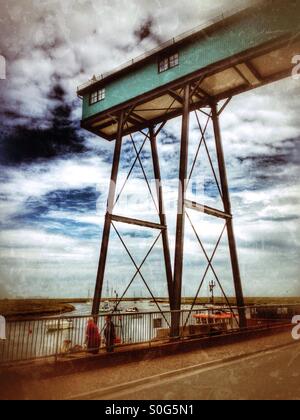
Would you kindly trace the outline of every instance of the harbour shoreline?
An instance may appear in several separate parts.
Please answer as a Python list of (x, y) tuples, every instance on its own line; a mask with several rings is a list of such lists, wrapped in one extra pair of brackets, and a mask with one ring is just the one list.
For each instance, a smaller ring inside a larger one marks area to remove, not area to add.
[(22, 320), (31, 317), (43, 317), (59, 315), (74, 312), (76, 308), (74, 305), (79, 303), (83, 303), (87, 302), (87, 299), (7, 299), (3, 300), (0, 300), (0, 314), (4, 316), (7, 319)]
[[(21, 320), (34, 317), (49, 317), (76, 313), (78, 305), (86, 305), (92, 302), (91, 300), (86, 298), (68, 298), (66, 299), (0, 299), (0, 314), (9, 319)], [(300, 298), (296, 297), (292, 298), (279, 298), (261, 297), (259, 298), (246, 298), (245, 302), (247, 306), (263, 305), (278, 304), (276, 305), (296, 304), (300, 304)], [(125, 302), (134, 302), (138, 303), (147, 302), (153, 305), (154, 300), (143, 298), (127, 298), (122, 301)], [(209, 299), (205, 298), (198, 298), (196, 304), (197, 305), (209, 304)], [(157, 302), (161, 304), (166, 304), (170, 301), (166, 298), (158, 298)], [(184, 298), (182, 303), (191, 305), (193, 302), (193, 298)], [(223, 299), (216, 298), (215, 304), (217, 305), (224, 304)], [(102, 302), (106, 301), (113, 302), (116, 300), (112, 298), (104, 299), (103, 297)], [(234, 300), (230, 298), (230, 304), (234, 305)]]

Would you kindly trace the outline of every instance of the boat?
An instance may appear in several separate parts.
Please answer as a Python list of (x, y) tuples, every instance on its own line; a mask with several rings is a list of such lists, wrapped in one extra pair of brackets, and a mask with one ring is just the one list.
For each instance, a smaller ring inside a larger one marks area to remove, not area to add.
[(231, 313), (223, 311), (217, 311), (219, 312), (211, 313), (205, 313), (197, 314), (193, 315), (193, 318), (200, 320), (212, 320), (217, 321), (222, 320), (220, 321), (226, 320), (230, 320), (234, 318), (234, 315)]
[(136, 307), (130, 307), (126, 309), (126, 313), (131, 315), (133, 319), (134, 318), (142, 318), (143, 316), (139, 309)]
[(111, 313), (113, 311), (113, 307), (111, 305), (109, 301), (105, 301), (102, 306), (100, 310), (103, 313)]
[(73, 321), (69, 320), (52, 320), (48, 322), (46, 328), (47, 328), (47, 332), (52, 332), (64, 330), (69, 330), (73, 328)]
[(139, 309), (136, 307), (130, 307), (126, 309), (126, 312), (129, 313), (139, 313)]

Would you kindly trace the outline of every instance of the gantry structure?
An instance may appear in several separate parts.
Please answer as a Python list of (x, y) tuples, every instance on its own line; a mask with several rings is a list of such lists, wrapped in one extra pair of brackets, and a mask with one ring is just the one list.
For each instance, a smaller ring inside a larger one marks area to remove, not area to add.
[[(142, 56), (111, 72), (93, 78), (77, 89), (83, 103), (82, 128), (108, 141), (115, 141), (111, 178), (93, 305), (93, 315), (98, 315), (102, 295), (111, 229), (115, 230), (135, 267), (136, 273), (129, 286), (137, 275), (141, 276), (151, 296), (155, 297), (142, 273), (142, 267), (159, 239), (162, 238), (166, 278), (171, 309), (173, 313), (171, 329), (173, 337), (179, 336), (180, 321), (179, 316), (182, 301), (185, 225), (189, 221), (207, 261), (207, 270), (200, 282), (194, 305), (207, 273), (211, 269), (218, 285), (224, 290), (213, 264), (214, 257), (223, 236), (227, 231), (231, 268), (238, 310), (238, 322), (241, 327), (246, 326), (245, 306), (234, 231), (228, 181), (220, 127), (220, 116), (231, 99), (235, 96), (290, 76), (293, 70), (294, 57), (300, 54), (300, 2), (296, 0), (264, 0), (252, 2), (250, 7), (223, 15), (206, 26), (191, 31), (171, 40)], [(145, 144), (150, 141), (154, 172), (157, 183), (157, 210), (160, 223), (129, 218), (113, 212), (119, 197), (116, 191), (123, 139), (127, 136), (131, 139), (136, 155), (135, 161), (143, 168), (142, 151)], [(174, 267), (172, 263), (164, 204), (161, 174), (157, 144), (157, 137), (170, 119), (181, 117), (178, 205)], [(199, 155), (200, 148), (205, 146), (223, 207), (221, 211), (187, 199), (186, 188)], [(116, 222), (157, 230), (158, 236), (141, 265), (137, 264), (116, 227)], [(212, 255), (208, 254), (187, 210), (201, 213), (224, 220), (224, 227)], [(190, 126), (190, 114), (195, 113), (200, 135), (199, 147), (192, 151), (195, 156), (191, 170), (188, 165)], [(214, 168), (205, 137), (208, 124), (212, 124), (218, 168)], [(133, 138), (135, 132), (145, 137), (141, 148), (137, 148)], [(200, 114), (206, 118), (204, 125), (199, 118)]]

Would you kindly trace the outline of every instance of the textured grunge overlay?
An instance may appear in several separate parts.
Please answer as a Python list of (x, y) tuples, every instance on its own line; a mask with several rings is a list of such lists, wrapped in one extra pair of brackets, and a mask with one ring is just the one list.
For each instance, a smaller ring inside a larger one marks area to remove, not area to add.
[[(234, 97), (220, 117), (241, 276), (245, 295), (251, 303), (283, 303), (280, 308), (247, 308), (249, 323), (262, 328), (260, 316), (268, 314), (273, 334), (257, 334), (247, 330), (245, 341), (235, 339), (238, 323), (222, 336), (211, 320), (228, 319), (234, 323), (232, 313), (223, 313), (212, 304), (224, 294), (231, 298), (235, 295), (226, 234), (222, 238), (214, 256), (215, 246), (224, 227), (224, 220), (195, 212), (191, 218), (201, 242), (188, 223), (185, 231), (183, 296), (188, 310), (207, 266), (200, 298), (211, 299), (203, 317), (198, 312), (187, 327), (193, 338), (182, 327), (180, 340), (169, 342), (170, 324), (166, 324), (161, 313), (138, 313), (133, 304), (151, 311), (158, 311), (142, 278), (147, 278), (152, 294), (160, 297), (160, 304), (174, 322), (167, 299), (168, 291), (162, 240), (154, 230), (115, 222), (120, 230), (111, 230), (104, 290), (106, 296), (130, 297), (123, 309), (130, 311), (114, 318), (116, 335), (106, 328), (111, 321), (102, 307), (101, 328), (90, 318), (92, 293), (95, 285), (113, 155), (115, 145), (80, 128), (82, 103), (76, 92), (79, 85), (120, 65), (195, 27), (205, 24), (229, 11), (253, 5), (257, 0), (65, 0), (0, 0), (0, 361), (0, 399), (106, 399), (104, 415), (126, 415), (135, 418), (148, 414), (177, 414), (185, 411), (200, 415), (192, 405), (169, 404), (172, 400), (225, 399), (299, 399), (300, 345), (300, 311), (288, 312), (287, 303), (300, 301), (300, 118), (300, 51), (292, 57), (290, 76), (283, 80)], [(157, 204), (153, 198), (157, 191), (150, 144), (142, 133), (136, 133), (132, 138), (126, 137), (123, 141), (116, 195), (123, 192), (114, 209), (115, 213), (133, 219), (147, 220), (150, 227), (158, 223)], [(171, 256), (174, 265), (178, 188), (178, 173), (182, 125), (180, 117), (165, 124), (157, 139)], [(210, 168), (218, 165), (213, 126), (211, 121), (204, 134), (207, 151), (202, 148), (188, 187), (189, 203), (197, 202), (218, 210), (223, 204), (218, 189), (218, 180)], [(190, 150), (197, 150), (199, 143), (199, 119), (193, 114), (190, 118)], [(14, 358), (8, 369), (2, 364), (21, 354), (19, 361), (51, 356), (45, 368), (43, 363), (22, 365), (21, 372)], [(122, 400), (150, 400), (164, 400), (168, 404), (155, 404), (145, 407), (118, 404)], [(221, 283), (216, 281), (209, 259), (210, 255)], [(208, 262), (198, 244), (202, 242), (207, 252)], [(37, 314), (43, 318), (36, 322), (27, 318)], [(205, 113), (199, 117), (203, 127), (207, 117)], [(67, 316), (48, 319), (53, 313)], [(78, 371), (75, 351), (80, 354)], [(90, 348), (96, 336), (97, 349)], [(123, 318), (131, 320), (124, 329)], [(128, 280), (135, 278), (127, 291)], [(189, 169), (193, 159), (189, 155)], [(127, 253), (121, 241), (127, 244)]]
[[(171, 38), (220, 14), (227, 2), (192, 1), (172, 3), (172, 14), (167, 1), (56, 1), (12, 0), (8, 2), (2, 0), (0, 52), (6, 60), (6, 79), (0, 82), (1, 97), (0, 190), (1, 229), (0, 236), (0, 278), (1, 296), (64, 296), (67, 289), (70, 296), (83, 296), (93, 289), (113, 150), (111, 144), (100, 140), (79, 129), (81, 103), (76, 97), (76, 87), (91, 77), (111, 69)], [(233, 99), (221, 121), (242, 274), (246, 295), (276, 295), (282, 293), (282, 278), (286, 279), (284, 289), (286, 296), (299, 294), (299, 160), (299, 81), (295, 77)], [(170, 235), (174, 238), (180, 121), (174, 120), (167, 125), (158, 138)], [(133, 216), (137, 213), (152, 218), (154, 209), (140, 168), (137, 164), (125, 190), (126, 214)], [(184, 293), (193, 295), (198, 285), (198, 247), (192, 231), (187, 230), (186, 250), (189, 256), (185, 270), (189, 280)], [(122, 246), (115, 237), (111, 242), (115, 252), (111, 253), (108, 275), (121, 291), (124, 287), (123, 280), (116, 279), (116, 271), (128, 277), (131, 273), (126, 260), (118, 257), (117, 249), (122, 256)], [(159, 245), (145, 267), (146, 273), (154, 275), (154, 291), (165, 296), (167, 292), (161, 268), (163, 263)], [(202, 164), (196, 170), (196, 184), (191, 184), (192, 189), (214, 195), (214, 180), (207, 173), (207, 157), (203, 156)], [(153, 240), (151, 234), (128, 228), (124, 233), (134, 243), (136, 237), (141, 239), (141, 246), (133, 251), (137, 260), (142, 259)], [(215, 261), (221, 267), (227, 292), (233, 294), (230, 270), (227, 264), (227, 244), (223, 243)], [(121, 160), (123, 180), (135, 157), (134, 150), (125, 143)], [(203, 239), (210, 248), (217, 240), (221, 227), (213, 221), (210, 228), (205, 230)], [(143, 153), (148, 176), (153, 180), (149, 144)], [(199, 137), (196, 127), (196, 121), (192, 120), (191, 147), (197, 147)], [(248, 1), (235, 1), (230, 7), (243, 7)], [(135, 191), (140, 191), (138, 204)], [(135, 291), (141, 293), (138, 284)]]

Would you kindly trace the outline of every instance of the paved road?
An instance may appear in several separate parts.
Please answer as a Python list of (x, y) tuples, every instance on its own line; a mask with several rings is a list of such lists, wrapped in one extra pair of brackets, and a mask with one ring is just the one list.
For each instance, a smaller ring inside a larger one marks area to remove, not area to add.
[[(240, 342), (205, 349), (200, 348), (186, 353), (176, 353), (156, 358), (148, 357), (137, 362), (121, 365), (104, 367), (93, 364), (92, 370), (89, 364), (84, 368), (61, 374), (52, 369), (52, 365), (40, 369), (39, 363), (22, 366), (17, 365), (5, 371), (0, 372), (0, 399), (45, 399), (49, 400), (66, 399), (71, 399), (77, 396), (89, 399), (136, 399), (174, 399), (259, 398), (299, 398), (298, 388), (300, 383), (298, 375), (300, 371), (300, 342), (295, 344), (289, 330), (270, 336), (254, 338)], [(271, 353), (265, 351), (274, 351), (276, 347), (291, 345), (287, 350), (282, 350)], [(244, 358), (257, 351), (265, 352), (256, 357)], [(112, 387), (118, 386), (118, 393), (112, 393)], [(128, 382), (131, 382), (130, 393)], [(230, 357), (231, 363), (227, 364)]]
[(148, 383), (131, 385), (131, 389), (111, 393), (104, 396), (96, 393), (84, 396), (88, 399), (145, 400), (150, 398), (156, 400), (176, 400), (187, 399), (196, 400), (235, 399), (252, 400), (256, 399), (271, 400), (293, 399), (300, 400), (300, 343), (286, 347), (239, 359), (234, 361), (217, 363), (215, 366), (197, 367), (186, 372), (182, 371), (169, 378), (158, 379), (150, 378)]

